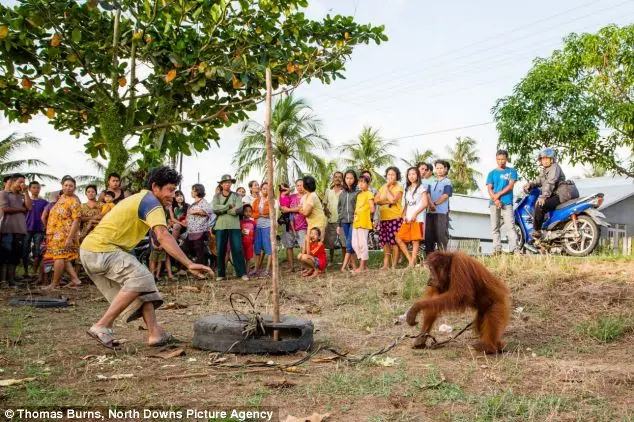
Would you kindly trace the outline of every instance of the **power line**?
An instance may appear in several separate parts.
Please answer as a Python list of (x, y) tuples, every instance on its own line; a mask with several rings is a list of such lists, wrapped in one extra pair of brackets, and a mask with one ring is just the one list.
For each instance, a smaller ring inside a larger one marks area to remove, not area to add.
[(490, 125), (496, 122), (493, 121), (489, 121), (487, 122), (474, 124), (444, 129), (414, 134), (408, 135), (392, 138), (386, 139), (389, 141), (398, 141), (411, 138), (417, 137), (421, 137), (438, 134), (456, 131), (459, 130), (472, 128), (477, 127)]

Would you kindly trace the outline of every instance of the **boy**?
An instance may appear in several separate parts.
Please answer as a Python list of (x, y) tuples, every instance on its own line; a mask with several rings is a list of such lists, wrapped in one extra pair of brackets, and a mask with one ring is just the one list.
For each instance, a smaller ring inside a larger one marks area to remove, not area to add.
[(26, 214), (27, 234), (24, 245), (23, 263), (25, 276), (28, 276), (29, 256), (32, 252), (34, 271), (37, 273), (40, 261), (40, 245), (44, 237), (45, 228), (42, 221), (42, 215), (49, 202), (44, 199), (40, 198), (41, 184), (36, 181), (32, 181), (29, 185), (29, 191), (26, 195), (31, 194), (32, 209)]
[(101, 211), (102, 217), (104, 216), (113, 209), (115, 205), (114, 201), (115, 197), (115, 193), (111, 191), (106, 191), (104, 195), (104, 200), (105, 204), (102, 206), (102, 210)]
[(252, 219), (253, 211), (252, 206), (248, 204), (244, 204), (243, 209), (243, 217), (240, 222), (240, 225), (242, 237), (242, 242), (247, 271), (249, 273), (251, 261), (254, 256), (254, 251), (255, 229), (256, 225), (255, 220)]
[(431, 201), (429, 211), (426, 217), (426, 221), (424, 238), (425, 242), (425, 254), (429, 254), (437, 249), (446, 250), (449, 242), (449, 199), (453, 193), (453, 187), (451, 182), (447, 177), (450, 167), (449, 161), (443, 160), (437, 160), (434, 164), (436, 172), (436, 180), (430, 185), (431, 189), (430, 191)]
[(317, 226), (311, 229), (309, 236), (309, 249), (306, 254), (299, 253), (298, 259), (306, 269), (302, 274), (303, 277), (309, 277), (314, 278), (320, 275), (325, 271), (327, 264), (327, 259), (324, 244), (320, 241), (321, 235), (321, 231)]
[(150, 239), (152, 251), (151, 251), (149, 259), (149, 267), (150, 271), (154, 276), (157, 281), (160, 277), (163, 263), (166, 263), (166, 268), (168, 273), (168, 277), (171, 281), (174, 278), (171, 272), (171, 266), (169, 262), (167, 262), (167, 258), (165, 250), (161, 246), (155, 239), (151, 232)]
[(519, 254), (517, 242), (517, 237), (514, 227), (513, 202), (513, 187), (518, 178), (517, 170), (507, 166), (508, 156), (508, 152), (504, 150), (498, 150), (496, 156), (497, 168), (493, 170), (488, 174), (487, 181), (487, 186), (490, 199), (491, 226), (493, 235), (493, 254), (498, 255), (502, 253), (501, 237), (500, 228), (503, 225), (508, 237), (509, 249), (512, 253)]

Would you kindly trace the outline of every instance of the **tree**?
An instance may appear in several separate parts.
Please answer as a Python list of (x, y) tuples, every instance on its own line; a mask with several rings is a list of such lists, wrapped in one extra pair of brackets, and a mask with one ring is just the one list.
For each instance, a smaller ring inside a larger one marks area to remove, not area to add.
[[(330, 143), (320, 132), (321, 121), (312, 113), (310, 108), (304, 100), (289, 95), (280, 99), (275, 103), (271, 117), (271, 131), (276, 183), (289, 182), (303, 175), (305, 170), (314, 173), (325, 164), (320, 156), (330, 148)], [(264, 125), (254, 121), (248, 121), (242, 128), (243, 137), (233, 159), (233, 165), (237, 167), (236, 177), (240, 179), (244, 178), (253, 170), (258, 170), (266, 174), (265, 147), (265, 140)]]
[(603, 177), (607, 175), (608, 171), (604, 168), (602, 166), (596, 165), (584, 170), (584, 178), (588, 178)]
[[(344, 66), (356, 45), (387, 40), (382, 27), (356, 24), (352, 17), (328, 16), (321, 21), (310, 21), (299, 8), (308, 6), (307, 0), (207, 0), (104, 0), (23, 0), (12, 8), (0, 4), (0, 107), (8, 120), (26, 123), (37, 113), (44, 113), (56, 129), (90, 137), (84, 148), (93, 157), (109, 158), (107, 171), (123, 172), (130, 154), (138, 151), (145, 166), (161, 163), (168, 157), (207, 149), (211, 140), (219, 142), (218, 129), (244, 120), (263, 98), (266, 66), (273, 70), (273, 87), (293, 89), (302, 82), (316, 79), (325, 83), (343, 77)], [(138, 136), (138, 144), (130, 150), (125, 148), (124, 140)]]
[(14, 159), (13, 154), (20, 149), (29, 146), (40, 146), (40, 140), (37, 138), (28, 134), (20, 137), (15, 132), (0, 141), (0, 180), (7, 174), (19, 172), (24, 174), (29, 181), (37, 179), (46, 180), (58, 180), (58, 178), (49, 174), (34, 171), (29, 168), (36, 167), (47, 166), (46, 162), (36, 159)]
[(451, 167), (450, 178), (452, 182), (454, 192), (460, 194), (467, 194), (478, 189), (477, 178), (483, 175), (472, 167), (480, 161), (476, 147), (477, 141), (469, 137), (458, 137), (454, 148), (447, 147), (447, 152), (450, 156), (449, 160)]
[(395, 157), (388, 151), (392, 148), (397, 146), (397, 142), (386, 140), (380, 137), (378, 129), (373, 129), (369, 126), (363, 128), (356, 141), (341, 145), (338, 149), (344, 156), (343, 161), (346, 166), (360, 170), (367, 170), (371, 172), (374, 186), (382, 184), (385, 180), (380, 171), (394, 163)]
[(340, 170), (339, 166), (339, 162), (336, 158), (332, 160), (322, 161), (321, 165), (313, 175), (315, 177), (317, 184), (317, 193), (321, 196), (323, 196), (325, 192), (330, 186), (334, 172)]
[[(76, 181), (78, 182), (77, 189), (81, 191), (85, 190), (87, 186), (92, 185), (97, 186), (98, 191), (104, 190), (107, 186), (107, 182), (102, 175), (107, 174), (108, 163), (102, 160), (93, 158), (89, 158), (88, 161), (95, 171), (95, 174), (83, 175), (79, 175), (75, 177)], [(122, 187), (127, 190), (134, 191), (140, 190), (136, 182), (137, 174), (140, 170), (137, 162), (131, 156), (121, 175)], [(132, 188), (133, 184), (136, 189)], [(147, 180), (146, 178), (142, 180)], [(141, 186), (142, 188), (146, 186)]]
[(611, 25), (594, 34), (571, 34), (566, 38), (563, 49), (557, 50), (548, 58), (535, 60), (534, 65), (527, 75), (514, 89), (512, 95), (499, 99), (492, 110), (500, 137), (500, 144), (508, 149), (509, 153), (518, 158), (514, 165), (529, 177), (538, 171), (534, 159), (536, 151), (546, 146), (555, 148), (560, 159), (567, 160), (572, 164), (584, 164), (597, 165), (615, 173), (634, 177), (634, 162), (629, 158), (619, 157), (619, 148), (625, 148), (631, 153), (634, 149), (634, 25), (619, 27)]
[(425, 162), (431, 162), (434, 160), (435, 156), (432, 150), (428, 149), (421, 152), (417, 148), (408, 155), (409, 159), (401, 158), (401, 161), (408, 167), (417, 167), (418, 163)]

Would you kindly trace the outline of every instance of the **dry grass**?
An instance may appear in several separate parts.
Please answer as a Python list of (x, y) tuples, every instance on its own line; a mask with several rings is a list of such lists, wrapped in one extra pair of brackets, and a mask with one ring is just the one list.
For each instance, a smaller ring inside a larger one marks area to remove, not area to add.
[[(354, 366), (341, 362), (304, 364), (298, 373), (227, 371), (218, 372), (208, 366), (210, 353), (186, 347), (188, 356), (161, 361), (148, 357), (155, 352), (144, 346), (139, 324), (116, 324), (116, 335), (130, 340), (124, 351), (115, 353), (101, 348), (83, 333), (108, 306), (93, 286), (67, 293), (77, 306), (60, 311), (10, 307), (4, 300), (0, 303), (0, 378), (37, 377), (36, 383), (0, 389), (0, 401), (26, 406), (47, 405), (164, 405), (204, 407), (214, 405), (277, 406), (282, 415), (332, 412), (332, 420), (355, 421), (406, 421), (435, 420), (460, 421), (529, 420), (634, 420), (634, 367), (630, 355), (633, 342), (634, 260), (595, 257), (584, 260), (548, 257), (502, 257), (484, 259), (487, 266), (504, 279), (512, 290), (514, 314), (506, 335), (508, 353), (495, 357), (477, 355), (466, 346), (475, 339), (470, 332), (440, 350), (411, 350), (406, 340), (387, 354), (396, 360), (394, 366), (385, 367), (368, 362)], [(411, 328), (393, 323), (421, 293), (427, 277), (425, 269), (370, 272), (359, 278), (330, 269), (329, 275), (312, 282), (286, 274), (282, 277), (281, 312), (313, 319), (316, 328), (315, 341), (358, 355), (383, 347), (402, 334), (416, 332)], [(158, 311), (159, 320), (181, 339), (191, 339), (193, 322), (202, 315), (229, 311), (228, 296), (234, 290), (255, 296), (259, 281), (245, 283), (234, 280), (204, 284), (188, 280), (160, 287), (167, 301), (188, 304), (187, 309)], [(460, 330), (469, 320), (469, 314), (444, 316), (440, 322)], [(304, 354), (289, 356), (258, 357), (230, 356), (234, 362), (256, 359), (292, 362)], [(96, 383), (96, 375), (132, 373), (136, 378)], [(162, 381), (159, 376), (207, 372), (207, 377)], [(279, 390), (264, 385), (282, 377), (296, 385)], [(265, 292), (257, 300), (261, 312), (271, 312), (272, 301)], [(183, 284), (202, 287), (198, 294), (181, 288)]]

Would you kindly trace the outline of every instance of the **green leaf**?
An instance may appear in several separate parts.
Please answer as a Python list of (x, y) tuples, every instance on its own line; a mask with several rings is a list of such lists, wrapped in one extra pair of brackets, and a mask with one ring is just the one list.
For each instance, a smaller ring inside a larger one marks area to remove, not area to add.
[(71, 38), (74, 43), (78, 43), (81, 41), (82, 37), (82, 32), (79, 28), (75, 28), (72, 32)]

